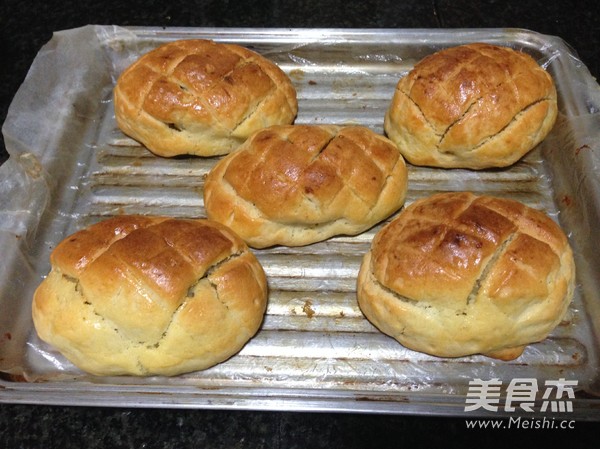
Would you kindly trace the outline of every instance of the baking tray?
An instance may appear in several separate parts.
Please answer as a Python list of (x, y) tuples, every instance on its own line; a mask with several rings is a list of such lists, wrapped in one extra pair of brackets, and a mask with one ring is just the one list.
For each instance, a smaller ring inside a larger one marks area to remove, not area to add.
[[(90, 26), (58, 32), (40, 51), (10, 107), (3, 131), (10, 158), (0, 169), (0, 240), (3, 262), (0, 273), (0, 402), (109, 406), (332, 411), (441, 415), (463, 415), (470, 381), (498, 379), (502, 384), (501, 398), (505, 398), (512, 379), (535, 379), (539, 384), (560, 379), (577, 381), (570, 418), (600, 419), (599, 337), (600, 323), (600, 253), (595, 227), (600, 222), (598, 85), (572, 49), (559, 38), (518, 29), (439, 30), (295, 29), (209, 29)], [(519, 359), (504, 363), (480, 356), (446, 360), (411, 351), (376, 330), (361, 314), (355, 298), (355, 282), (361, 260), (381, 224), (356, 237), (338, 237), (300, 248), (277, 247), (255, 252), (268, 274), (270, 295), (264, 324), (256, 336), (233, 358), (208, 370), (170, 378), (96, 377), (81, 372), (37, 338), (30, 319), (31, 294), (49, 270), (48, 254), (64, 236), (101, 219), (124, 213), (161, 214), (182, 217), (204, 217), (202, 194), (204, 176), (219, 158), (181, 157), (167, 160), (153, 155), (116, 129), (111, 94), (117, 75), (143, 53), (168, 40), (206, 38), (245, 45), (273, 60), (289, 75), (297, 88), (299, 103), (298, 123), (357, 123), (382, 133), (383, 118), (396, 84), (419, 59), (441, 48), (477, 41), (506, 45), (529, 53), (555, 77), (559, 96), (560, 119), (549, 137), (521, 161), (508, 169), (478, 171), (429, 169), (410, 166), (407, 203), (439, 191), (466, 190), (513, 198), (545, 211), (562, 224), (574, 248), (578, 272), (576, 297), (565, 319), (546, 341), (530, 345)], [(535, 411), (543, 405), (541, 394), (535, 397)], [(484, 415), (492, 412), (481, 408), (471, 414)], [(511, 415), (526, 412), (518, 408)]]

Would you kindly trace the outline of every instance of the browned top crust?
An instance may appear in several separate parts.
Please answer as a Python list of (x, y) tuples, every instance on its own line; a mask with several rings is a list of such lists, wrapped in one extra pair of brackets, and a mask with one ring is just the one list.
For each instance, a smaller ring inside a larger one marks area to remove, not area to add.
[(40, 337), (53, 345), (77, 366), (94, 374), (172, 375), (212, 366), (237, 352), (258, 329), (266, 306), (266, 280), (263, 270), (244, 242), (226, 227), (208, 220), (190, 220), (148, 216), (118, 216), (83, 229), (62, 241), (51, 254), (52, 271), (35, 292), (33, 304), (34, 323)]
[(515, 162), (544, 139), (555, 123), (557, 112), (556, 90), (551, 76), (529, 55), (509, 48), (480, 43), (475, 43), (441, 50), (423, 59), (399, 82), (385, 119), (385, 129), (389, 137), (396, 143), (407, 160), (414, 164), (453, 168), (459, 167), (476, 169), (507, 166)]
[(208, 156), (229, 153), (255, 131), (269, 125), (292, 123), (297, 113), (296, 93), (290, 79), (277, 65), (259, 54), (238, 45), (196, 39), (170, 42), (144, 55), (121, 74), (114, 89), (114, 104), (117, 123), (124, 133), (139, 141), (156, 154), (163, 156), (186, 154)]
[(412, 203), (375, 236), (370, 252), (363, 263), (359, 280), (359, 301), (367, 317), (383, 330), (408, 346), (434, 355), (455, 356), (477, 353), (495, 353), (541, 340), (560, 322), (573, 295), (574, 265), (572, 253), (566, 237), (558, 225), (544, 213), (512, 200), (460, 192), (438, 194)]
[(355, 234), (367, 229), (399, 209), (403, 204), (407, 187), (407, 173), (404, 161), (393, 143), (365, 127), (324, 125), (289, 125), (272, 127), (259, 131), (234, 153), (227, 156), (212, 169), (206, 180), (204, 194), (206, 211), (209, 217), (230, 227), (251, 246), (264, 247), (279, 244), (291, 246), (303, 245), (322, 240), (337, 234)]

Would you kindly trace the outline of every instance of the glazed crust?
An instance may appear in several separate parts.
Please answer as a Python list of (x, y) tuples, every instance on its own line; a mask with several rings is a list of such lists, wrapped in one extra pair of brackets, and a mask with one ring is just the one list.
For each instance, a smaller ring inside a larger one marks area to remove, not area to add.
[(256, 332), (261, 324), (267, 302), (267, 283), (262, 267), (243, 241), (224, 226), (207, 220), (189, 220), (150, 216), (120, 216), (98, 223), (69, 236), (58, 245), (51, 255), (51, 271), (35, 292), (32, 310), (34, 324), (40, 338), (54, 346), (79, 368), (96, 375), (173, 375), (204, 369), (223, 361), (239, 351)]
[(476, 196), (467, 192), (439, 194), (413, 202), (376, 235), (362, 263), (358, 280), (358, 299), (361, 310), (375, 326), (410, 349), (442, 357), (457, 357), (481, 353), (501, 360), (519, 357), (527, 344), (543, 340), (561, 321), (573, 296), (575, 273), (572, 251), (561, 228), (544, 213), (515, 201), (487, 196)]
[(122, 73), (117, 81), (114, 91), (115, 118), (120, 129), (126, 134), (140, 142), (157, 155), (168, 157), (184, 154), (211, 156), (228, 153), (238, 146), (254, 131), (270, 125), (292, 123), (297, 113), (296, 92), (289, 78), (277, 65), (259, 54), (240, 46), (196, 39), (192, 40), (180, 40), (165, 44), (142, 56)]
[(211, 171), (207, 177), (204, 190), (204, 201), (208, 217), (229, 226), (251, 246), (261, 248), (275, 245), (298, 246), (317, 242), (339, 234), (357, 234), (369, 228), (401, 208), (404, 202), (407, 186), (407, 172), (404, 160), (393, 143), (365, 127), (324, 125), (290, 125), (272, 127), (257, 132), (234, 153), (223, 158)]
[(479, 43), (444, 49), (423, 59), (404, 77), (398, 82), (392, 101), (386, 113), (384, 127), (389, 138), (396, 143), (408, 162), (417, 165), (451, 168), (479, 169), (508, 166), (516, 162), (545, 138), (554, 125), (557, 115), (557, 96), (554, 83), (550, 75), (527, 54), (509, 48)]

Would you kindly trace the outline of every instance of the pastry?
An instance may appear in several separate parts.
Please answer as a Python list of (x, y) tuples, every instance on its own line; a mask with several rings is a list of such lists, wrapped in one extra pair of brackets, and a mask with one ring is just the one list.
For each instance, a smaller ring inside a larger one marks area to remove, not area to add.
[(40, 338), (53, 346), (75, 365), (83, 370), (96, 375), (173, 375), (205, 369), (223, 361), (238, 352), (257, 331), (262, 321), (267, 301), (267, 283), (262, 267), (243, 241), (221, 224), (201, 219), (175, 219), (167, 217), (124, 215), (102, 221), (65, 238), (50, 255), (51, 271), (34, 293), (32, 311), (34, 325)]
[(441, 357), (457, 357), (478, 354), (504, 360), (514, 359), (522, 353), (526, 345), (543, 340), (561, 321), (573, 297), (575, 270), (572, 252), (566, 237), (559, 226), (544, 213), (513, 200), (463, 192), (438, 194), (413, 202), (375, 236), (370, 251), (364, 256), (356, 286), (359, 305), (366, 318), (384, 333), (391, 336), (410, 349)]
[(415, 165), (448, 168), (480, 169), (511, 166), (545, 138), (554, 125), (557, 115), (557, 95), (553, 79), (531, 56), (511, 48), (479, 43), (475, 43), (441, 50), (423, 59), (405, 76), (398, 83), (385, 117), (384, 128), (389, 138), (397, 144), (407, 162)]
[(384, 137), (365, 127), (326, 125), (281, 125), (258, 131), (236, 151), (220, 160), (207, 175), (204, 190), (204, 201), (207, 216), (230, 227), (252, 247), (261, 248), (277, 245), (299, 246), (317, 242), (339, 234), (354, 235), (364, 231), (396, 212), (403, 205), (407, 187), (407, 170), (403, 159), (394, 144)]
[(211, 156), (229, 153), (243, 142), (254, 131), (270, 125), (292, 123), (297, 113), (297, 103), (296, 92), (289, 78), (276, 64), (255, 52), (234, 44), (217, 43), (209, 40), (191, 39), (167, 43), (145, 54), (124, 71), (118, 78), (114, 91), (114, 107), (117, 124), (124, 133), (139, 141), (155, 154), (167, 157), (185, 154)]

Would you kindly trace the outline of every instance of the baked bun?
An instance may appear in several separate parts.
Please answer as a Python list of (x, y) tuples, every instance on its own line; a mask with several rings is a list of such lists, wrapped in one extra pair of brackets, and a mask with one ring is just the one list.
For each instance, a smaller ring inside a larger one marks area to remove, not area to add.
[(505, 47), (477, 43), (445, 49), (426, 57), (398, 82), (393, 98), (385, 117), (384, 128), (389, 138), (396, 143), (407, 161), (415, 165), (451, 168), (479, 169), (508, 166), (516, 162), (543, 140), (553, 127), (557, 116), (557, 96), (554, 83), (550, 75), (527, 54)]
[(572, 251), (564, 234), (558, 225), (542, 212), (511, 200), (460, 192), (438, 194), (412, 203), (376, 235), (360, 269), (357, 288), (359, 306), (369, 321), (408, 348), (440, 357), (457, 357), (475, 354), (482, 354), (498, 359), (509, 360), (519, 356), (527, 344), (543, 340), (561, 321), (573, 296), (575, 273)]
[(91, 226), (63, 240), (51, 254), (51, 271), (35, 292), (32, 310), (34, 324), (39, 337), (52, 345), (74, 364), (83, 370), (98, 375), (172, 375), (204, 369), (223, 361), (239, 351), (258, 330), (266, 308), (267, 284), (263, 269), (243, 241), (224, 226), (210, 221), (146, 216), (119, 216)]
[(289, 125), (272, 127), (257, 132), (236, 151), (220, 160), (207, 175), (204, 191), (204, 202), (208, 217), (229, 226), (251, 246), (261, 248), (275, 245), (300, 246), (324, 240), (332, 236), (342, 234), (353, 235), (364, 231), (395, 212), (403, 205), (407, 187), (407, 172), (404, 160), (392, 142), (367, 128), (358, 126), (314, 125)]
[(216, 43), (209, 40), (181, 40), (165, 44), (144, 55), (121, 74), (114, 89), (114, 105), (117, 124), (124, 133), (139, 141), (157, 155), (168, 157), (184, 154), (207, 156), (226, 154), (234, 149), (256, 130), (272, 125), (292, 123), (297, 113), (297, 103), (296, 92), (289, 78), (277, 65), (264, 57), (243, 47), (232, 44)]

